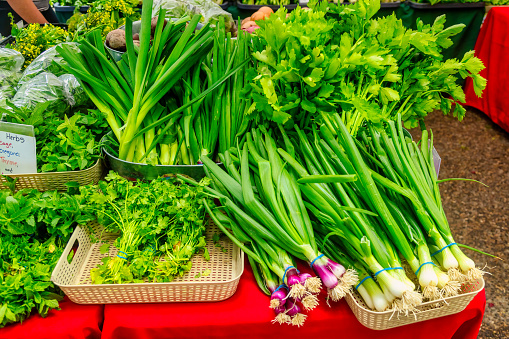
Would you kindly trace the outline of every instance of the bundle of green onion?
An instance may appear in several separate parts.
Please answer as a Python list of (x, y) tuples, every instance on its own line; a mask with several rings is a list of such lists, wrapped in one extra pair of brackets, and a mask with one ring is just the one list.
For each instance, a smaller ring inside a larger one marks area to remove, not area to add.
[[(462, 282), (480, 279), (483, 273), (461, 250), (453, 239), (441, 202), (432, 154), (433, 144), (428, 142), (428, 132), (424, 130), (420, 147), (404, 135), (400, 115), (397, 122), (387, 121), (387, 131), (369, 124), (360, 131), (358, 140), (351, 136), (341, 118), (337, 115), (330, 119), (333, 123), (328, 126), (323, 125), (310, 136), (297, 129), (296, 148), (301, 151), (292, 155), (280, 148), (279, 153), (298, 174), (306, 206), (314, 217), (313, 227), (325, 254), (356, 270), (362, 282), (356, 288), (364, 298), (367, 305), (379, 311), (391, 308), (406, 312), (412, 310), (424, 300), (434, 300), (458, 294)], [(345, 182), (345, 175), (355, 176), (358, 180)], [(422, 293), (415, 289), (414, 281), (419, 285)]]

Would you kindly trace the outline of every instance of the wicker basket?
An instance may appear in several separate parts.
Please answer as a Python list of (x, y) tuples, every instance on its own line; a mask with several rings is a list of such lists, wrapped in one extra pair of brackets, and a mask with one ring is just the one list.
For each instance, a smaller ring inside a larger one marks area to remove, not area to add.
[[(67, 189), (66, 183), (71, 181), (79, 183), (79, 186), (91, 184), (95, 184), (103, 177), (104, 167), (102, 161), (100, 159), (91, 167), (84, 170), (60, 172), (32, 173), (34, 174), (18, 174), (8, 175), (9, 178), (17, 179), (16, 185), (15, 187), (16, 191), (26, 188), (34, 188), (40, 191), (55, 190), (66, 191)], [(8, 187), (4, 185), (6, 183), (6, 179), (0, 176), (0, 189), (4, 189)]]
[[(102, 243), (91, 243), (89, 233), (83, 228), (77, 227), (52, 273), (51, 281), (61, 288), (64, 292), (73, 302), (81, 304), (141, 303), (174, 302), (207, 302), (224, 300), (232, 296), (235, 292), (244, 269), (244, 253), (228, 239), (219, 241), (226, 252), (221, 251), (210, 239), (219, 229), (210, 221), (206, 230), (207, 248), (210, 255), (210, 260), (206, 262), (201, 255), (192, 256), (192, 269), (182, 277), (176, 277), (173, 282), (165, 283), (105, 284), (101, 285), (91, 284), (90, 275), (90, 270), (98, 265), (104, 256), (114, 256), (119, 251), (114, 246), (110, 246), (109, 253), (101, 254), (99, 248), (104, 243), (113, 244), (117, 236), (113, 234), (102, 234)], [(78, 245), (71, 264), (67, 262), (67, 258), (77, 239)], [(103, 227), (93, 223), (92, 227), (95, 234)], [(210, 271), (210, 275), (197, 277), (206, 269)]]
[(484, 281), (482, 278), (474, 282), (463, 283), (461, 287), (461, 294), (441, 300), (423, 303), (417, 307), (417, 311), (407, 316), (397, 314), (392, 311), (378, 312), (370, 310), (366, 305), (360, 295), (357, 291), (349, 292), (346, 297), (347, 302), (353, 312), (360, 323), (369, 328), (375, 330), (383, 330), (410, 324), (441, 317), (461, 312), (484, 287)]

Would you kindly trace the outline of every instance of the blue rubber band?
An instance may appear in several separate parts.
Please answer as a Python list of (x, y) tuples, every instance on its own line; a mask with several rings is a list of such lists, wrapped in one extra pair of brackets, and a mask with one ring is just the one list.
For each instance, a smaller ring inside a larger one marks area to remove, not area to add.
[(422, 264), (421, 264), (415, 273), (416, 277), (417, 276), (419, 272), (422, 267), (423, 266), (427, 264), (431, 264), (435, 266), (437, 266), (432, 262), (426, 262)]
[(402, 267), (389, 267), (391, 268), (386, 268), (379, 271), (374, 274), (375, 277), (377, 277), (377, 275), (384, 271), (393, 270), (400, 269), (404, 270), (403, 269)]
[(117, 255), (117, 257), (121, 258), (125, 260), (127, 260), (127, 258)]
[(359, 286), (363, 284), (366, 280), (370, 278), (372, 279), (373, 278), (369, 275), (367, 276), (359, 282), (355, 288), (357, 290)]
[(445, 249), (453, 245), (457, 245), (458, 244), (454, 242), (452, 243), (451, 243), (445, 246), (441, 249), (437, 251), (430, 255), (432, 256), (432, 257), (441, 252)]
[(285, 280), (286, 274), (289, 269), (293, 268), (297, 269), (293, 266), (290, 266), (286, 268), (282, 279), (282, 280), (284, 284)]
[(317, 260), (323, 257), (325, 255), (323, 254), (320, 255), (313, 260), (310, 264), (311, 269), (312, 268), (316, 260)]
[(277, 292), (279, 289), (283, 288), (287, 290), (288, 290), (288, 287), (284, 284), (280, 284), (282, 285), (279, 285), (275, 291), (273, 293)]
[(122, 253), (126, 255), (127, 257), (127, 253), (122, 251), (119, 251), (119, 253)]

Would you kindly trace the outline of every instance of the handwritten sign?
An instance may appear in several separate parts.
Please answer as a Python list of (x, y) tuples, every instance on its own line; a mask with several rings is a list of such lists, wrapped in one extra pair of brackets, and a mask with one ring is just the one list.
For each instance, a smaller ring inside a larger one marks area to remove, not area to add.
[(7, 175), (12, 174), (37, 173), (36, 150), (36, 139), (34, 135), (34, 130), (33, 126), (4, 122), (0, 122), (0, 174)]

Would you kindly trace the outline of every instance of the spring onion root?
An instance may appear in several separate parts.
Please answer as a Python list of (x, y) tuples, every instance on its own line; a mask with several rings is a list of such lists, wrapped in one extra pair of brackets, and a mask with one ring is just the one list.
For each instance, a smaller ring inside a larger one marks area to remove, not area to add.
[(317, 277), (310, 277), (305, 280), (304, 285), (309, 292), (315, 294), (319, 293), (321, 289), (322, 285), (322, 284), (321, 280)]
[(276, 316), (272, 321), (272, 323), (276, 323), (283, 324), (285, 323), (290, 324), (291, 322), (291, 318), (286, 312), (286, 310), (284, 306), (282, 306), (275, 309), (274, 310), (276, 314)]
[(307, 317), (308, 316), (301, 313), (299, 313), (297, 314), (291, 318), (291, 324), (299, 327), (303, 325)]
[(437, 286), (431, 284), (424, 287), (422, 295), (423, 295), (424, 299), (432, 301), (433, 300), (441, 299), (442, 297), (441, 291), (439, 290)]
[(448, 273), (450, 280), (454, 280), (460, 282), (464, 282), (468, 280), (467, 276), (464, 275), (459, 269), (455, 268), (450, 268), (449, 270), (448, 268)]
[(311, 293), (308, 293), (302, 300), (302, 304), (305, 310), (309, 311), (312, 310), (318, 306), (319, 302), (317, 296)]
[(357, 284), (359, 280), (357, 271), (352, 269), (351, 269), (346, 270), (346, 271), (341, 279), (341, 283), (347, 291), (353, 286)]
[(475, 281), (479, 279), (481, 279), (485, 272), (482, 270), (475, 267), (470, 269), (469, 269), (466, 275), (468, 281)]

